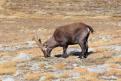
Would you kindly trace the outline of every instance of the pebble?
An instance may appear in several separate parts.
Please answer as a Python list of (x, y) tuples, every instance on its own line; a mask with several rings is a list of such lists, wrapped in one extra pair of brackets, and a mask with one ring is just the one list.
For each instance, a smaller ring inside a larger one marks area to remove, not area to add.
[(78, 72), (73, 72), (75, 73), (70, 73), (70, 76), (73, 78), (79, 78), (80, 77), (80, 73)]
[(30, 60), (32, 57), (32, 55), (24, 53), (22, 53), (18, 54), (15, 58), (15, 60)]
[(74, 67), (77, 67), (79, 65), (77, 64), (73, 64)]
[(34, 63), (33, 65), (32, 63), (32, 67), (30, 69), (34, 71), (38, 71), (40, 68), (39, 64), (38, 63)]
[(95, 67), (87, 68), (87, 70), (91, 72), (102, 73), (106, 72), (108, 68), (108, 66), (104, 65), (98, 65)]
[(45, 78), (47, 77), (43, 76), (41, 77), (40, 77), (39, 81), (45, 81), (47, 79)]
[(6, 77), (1, 80), (3, 81), (15, 81), (13, 77), (9, 76), (10, 77)]
[(117, 77), (115, 76), (107, 76), (109, 77), (105, 76), (102, 76), (102, 79), (106, 80), (111, 81), (117, 80)]
[(56, 80), (51, 80), (54, 81), (61, 81), (61, 79), (54, 79)]

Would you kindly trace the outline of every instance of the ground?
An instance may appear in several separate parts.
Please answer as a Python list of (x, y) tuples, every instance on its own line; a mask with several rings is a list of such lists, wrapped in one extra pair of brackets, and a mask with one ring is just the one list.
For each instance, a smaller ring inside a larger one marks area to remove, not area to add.
[[(121, 81), (121, 28), (121, 21), (120, 23), (121, 18), (119, 17), (103, 16), (70, 16), (56, 15), (52, 16), (48, 15), (50, 16), (29, 17), (28, 16), (15, 18), (17, 17), (0, 18), (0, 23), (0, 80), (5, 81)], [(85, 59), (80, 59), (76, 54), (78, 51), (80, 54), (81, 50), (78, 45), (69, 46), (68, 51), (69, 56), (68, 58), (56, 57), (58, 55), (62, 54), (62, 48), (55, 48), (52, 52), (51, 57), (47, 58), (43, 58), (43, 54), (41, 51), (38, 47), (33, 39), (34, 35), (37, 33), (42, 40), (42, 42), (46, 41), (53, 33), (54, 30), (59, 26), (71, 23), (75, 23), (73, 22), (83, 22), (91, 26), (96, 31), (92, 34), (90, 34), (89, 41), (89, 52), (90, 52), (89, 56)]]

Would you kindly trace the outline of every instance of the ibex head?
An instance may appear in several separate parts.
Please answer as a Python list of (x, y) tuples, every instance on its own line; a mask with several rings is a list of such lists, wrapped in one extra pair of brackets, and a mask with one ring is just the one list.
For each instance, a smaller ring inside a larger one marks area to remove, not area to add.
[(57, 46), (57, 44), (53, 38), (54, 37), (52, 37), (46, 41), (47, 42), (42, 43), (40, 37), (39, 39), (38, 35), (35, 35), (34, 39), (39, 47), (42, 51), (44, 55), (44, 57), (50, 57), (50, 54), (53, 48)]

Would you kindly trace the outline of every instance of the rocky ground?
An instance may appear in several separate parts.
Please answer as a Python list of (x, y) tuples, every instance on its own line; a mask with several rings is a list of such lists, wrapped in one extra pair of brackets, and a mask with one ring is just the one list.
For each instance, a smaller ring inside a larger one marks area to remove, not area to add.
[[(120, 9), (121, 1), (119, 0), (0, 0), (0, 81), (121, 81), (121, 40), (121, 13)], [(48, 58), (43, 58), (43, 54), (36, 44), (33, 39), (34, 35), (38, 34), (42, 41), (43, 42), (49, 38), (57, 27), (63, 25), (68, 24), (74, 22), (83, 22), (90, 25), (94, 28), (95, 32), (90, 35), (89, 42), (89, 56), (85, 59), (79, 59), (78, 56), (81, 52), (81, 48), (77, 45), (71, 46), (70, 45), (67, 51), (70, 57), (66, 58), (59, 57), (62, 53), (62, 48), (57, 48), (52, 51), (52, 55)]]
[[(1, 18), (0, 21), (0, 81), (121, 81), (121, 34), (121, 23), (120, 18), (101, 16), (93, 17), (71, 16), (64, 16), (58, 15), (60, 16), (45, 16), (37, 18), (30, 18), (26, 17), (18, 18)], [(48, 39), (52, 34), (56, 27), (66, 24), (71, 23), (73, 22), (84, 22), (90, 25), (94, 28), (95, 32), (94, 33), (90, 35), (89, 42), (89, 50), (90, 54), (89, 55), (86, 59), (82, 59), (78, 58), (78, 54), (80, 54), (81, 50), (79, 46), (77, 45), (71, 46), (69, 47), (67, 53), (68, 51), (69, 56), (68, 58), (56, 57), (62, 54), (62, 48), (57, 48), (52, 51), (52, 55), (48, 58), (44, 58), (42, 53), (40, 49), (38, 47), (33, 39), (32, 39), (36, 32), (38, 33), (40, 38), (44, 41)]]

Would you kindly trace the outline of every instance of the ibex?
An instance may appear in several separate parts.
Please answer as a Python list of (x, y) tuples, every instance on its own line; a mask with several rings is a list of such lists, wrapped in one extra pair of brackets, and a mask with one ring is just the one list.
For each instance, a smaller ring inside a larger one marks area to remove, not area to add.
[(43, 44), (41, 43), (41, 39), (36, 36), (35, 39), (36, 42), (41, 49), (44, 54), (44, 57), (50, 57), (51, 54), (50, 54), (53, 48), (58, 47), (63, 47), (63, 52), (62, 57), (66, 58), (68, 56), (66, 51), (69, 45), (79, 44), (82, 50), (82, 56), (81, 53), (79, 57), (81, 58), (85, 58), (87, 57), (88, 49), (88, 38), (90, 34), (90, 32), (92, 33), (95, 31), (90, 26), (83, 23), (73, 23), (71, 24), (70, 24), (58, 27), (54, 32), (52, 36), (45, 42)]

